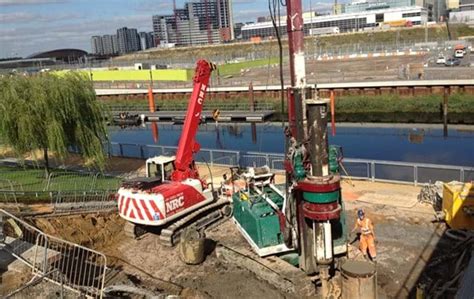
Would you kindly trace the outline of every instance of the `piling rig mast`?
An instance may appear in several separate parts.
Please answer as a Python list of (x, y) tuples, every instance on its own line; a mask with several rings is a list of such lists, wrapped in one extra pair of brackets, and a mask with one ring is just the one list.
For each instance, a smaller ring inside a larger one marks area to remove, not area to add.
[(319, 273), (322, 284), (324, 295), (326, 289), (330, 271), (334, 263), (334, 255), (341, 254), (347, 252), (347, 246), (345, 220), (341, 195), (339, 174), (331, 172), (329, 165), (329, 153), (327, 133), (328, 104), (329, 100), (319, 98), (314, 89), (306, 84), (304, 45), (304, 27), (302, 5), (301, 0), (287, 0), (287, 27), (289, 46), (291, 81), (291, 87), (288, 92), (289, 128), (286, 132), (288, 143), (288, 150), (285, 165), (288, 174), (287, 177), (289, 200), (287, 215), (287, 230), (285, 234), (285, 244), (297, 248), (299, 256), (299, 266), (308, 274)]

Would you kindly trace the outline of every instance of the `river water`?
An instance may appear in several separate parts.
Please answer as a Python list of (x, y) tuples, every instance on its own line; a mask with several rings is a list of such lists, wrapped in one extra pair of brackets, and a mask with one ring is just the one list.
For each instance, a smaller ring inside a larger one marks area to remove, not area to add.
[[(343, 147), (345, 157), (352, 158), (440, 164), (467, 166), (474, 166), (474, 126), (450, 126), (445, 137), (442, 125), (396, 124), (337, 124), (336, 135), (333, 137), (329, 128), (329, 142)], [(250, 151), (276, 153), (284, 153), (284, 138), (282, 125), (278, 123), (266, 123), (250, 124), (246, 123), (222, 124), (207, 123), (200, 126), (196, 139), (200, 143), (202, 148), (233, 150), (246, 152)], [(109, 127), (111, 142), (138, 144), (153, 144), (169, 146), (177, 146), (183, 125), (175, 125), (167, 123), (158, 123), (158, 134), (156, 143), (149, 123), (144, 127), (131, 127), (122, 129), (118, 127)]]

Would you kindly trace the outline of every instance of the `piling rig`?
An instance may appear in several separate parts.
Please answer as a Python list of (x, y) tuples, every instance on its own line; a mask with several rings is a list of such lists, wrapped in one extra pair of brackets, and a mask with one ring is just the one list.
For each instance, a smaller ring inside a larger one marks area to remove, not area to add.
[(327, 128), (329, 112), (329, 99), (320, 99), (314, 89), (306, 84), (304, 45), (304, 27), (301, 0), (287, 0), (287, 27), (289, 48), (291, 79), (291, 87), (288, 92), (289, 126), (285, 133), (287, 137), (287, 149), (285, 167), (287, 175), (288, 197), (286, 216), (286, 222), (285, 243), (297, 250), (299, 257), (299, 267), (309, 275), (319, 273), (324, 295), (327, 291), (328, 281), (331, 271), (334, 267), (335, 256), (347, 253), (347, 244), (344, 208), (341, 196), (340, 176), (334, 168), (330, 167)]

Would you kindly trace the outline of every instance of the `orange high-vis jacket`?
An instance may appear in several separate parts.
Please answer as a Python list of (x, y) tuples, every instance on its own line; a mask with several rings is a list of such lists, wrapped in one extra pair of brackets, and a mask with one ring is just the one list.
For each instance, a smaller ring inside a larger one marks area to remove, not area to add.
[(372, 222), (369, 218), (365, 217), (363, 220), (357, 219), (356, 226), (360, 229), (360, 233), (363, 235), (373, 234), (374, 236), (374, 227)]

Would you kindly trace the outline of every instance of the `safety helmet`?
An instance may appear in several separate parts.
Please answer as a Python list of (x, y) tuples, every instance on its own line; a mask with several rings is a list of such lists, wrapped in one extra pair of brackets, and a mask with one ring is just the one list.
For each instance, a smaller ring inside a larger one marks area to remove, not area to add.
[(358, 217), (359, 218), (360, 218), (364, 217), (365, 213), (364, 213), (363, 209), (358, 209), (357, 213)]

